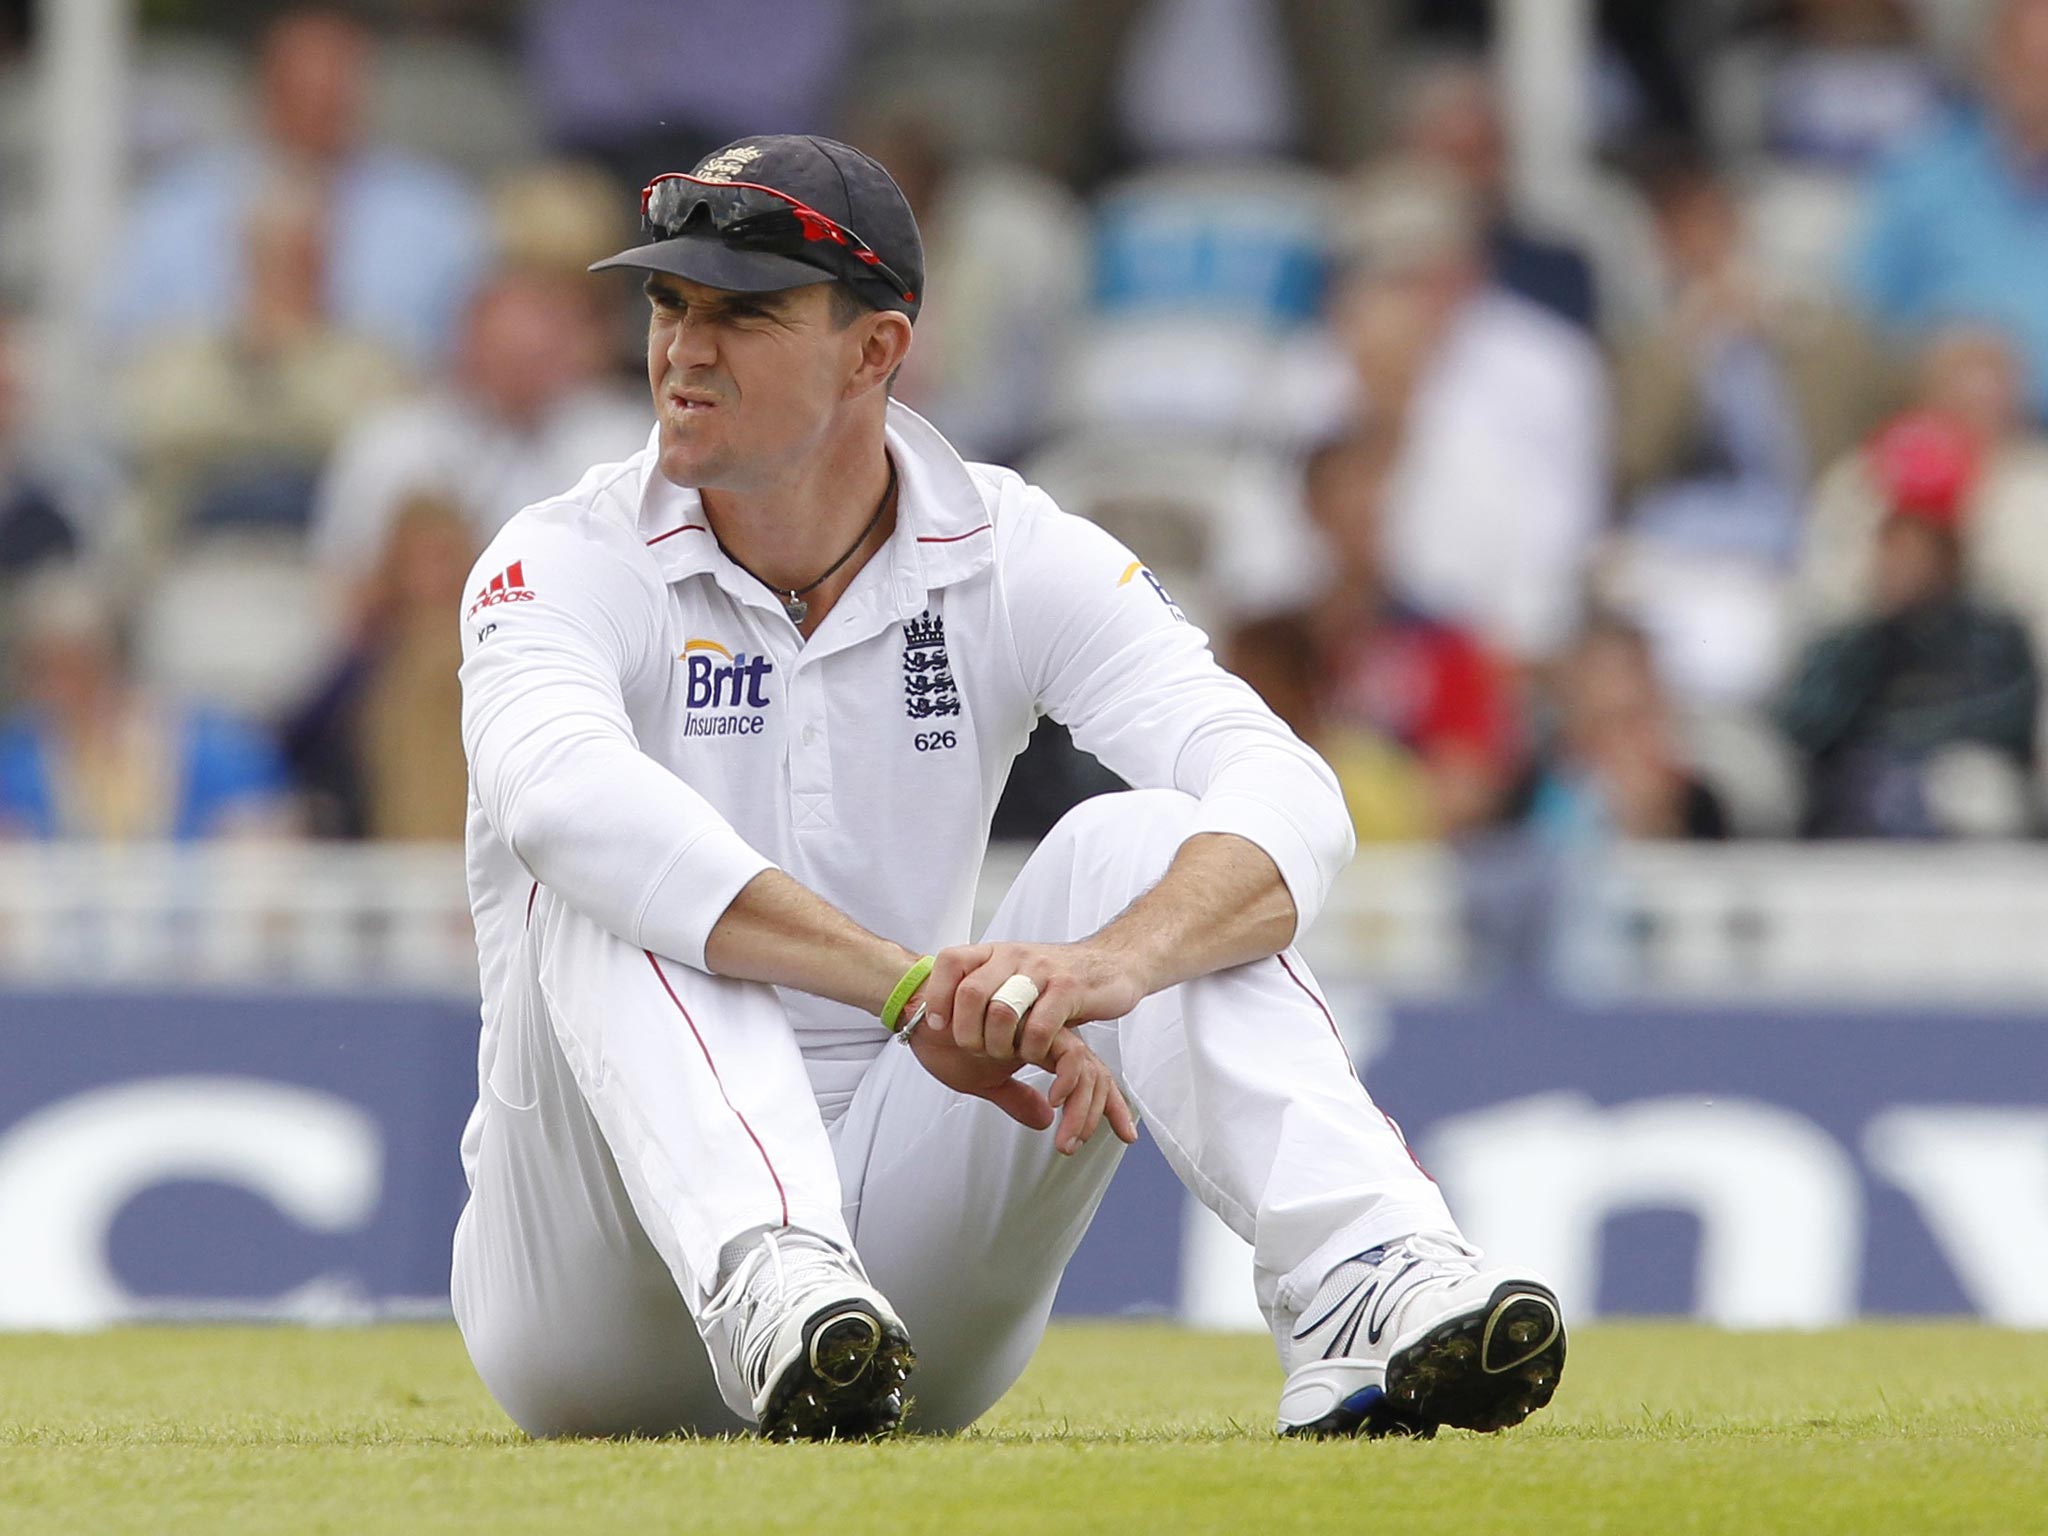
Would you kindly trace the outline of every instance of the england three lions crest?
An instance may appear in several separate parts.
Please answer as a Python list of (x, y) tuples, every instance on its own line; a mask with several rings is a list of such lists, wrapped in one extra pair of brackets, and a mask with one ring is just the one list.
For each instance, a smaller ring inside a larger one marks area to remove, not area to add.
[(905, 647), (903, 662), (906, 715), (912, 720), (961, 715), (961, 703), (950, 669), (942, 618), (928, 609), (904, 625)]

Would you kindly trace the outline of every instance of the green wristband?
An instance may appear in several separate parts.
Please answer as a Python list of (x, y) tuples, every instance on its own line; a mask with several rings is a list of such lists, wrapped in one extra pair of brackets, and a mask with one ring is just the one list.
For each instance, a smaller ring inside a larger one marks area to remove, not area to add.
[(935, 955), (925, 955), (912, 964), (895, 986), (884, 1005), (880, 1017), (883, 1027), (893, 1035), (899, 1031), (902, 1011), (916, 992), (929, 977), (935, 965)]

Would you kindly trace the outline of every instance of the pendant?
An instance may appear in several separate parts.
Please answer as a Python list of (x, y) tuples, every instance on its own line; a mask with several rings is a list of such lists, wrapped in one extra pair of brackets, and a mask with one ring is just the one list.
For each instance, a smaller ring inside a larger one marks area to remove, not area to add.
[(788, 617), (794, 625), (801, 626), (807, 616), (809, 606), (805, 600), (792, 592), (781, 599)]

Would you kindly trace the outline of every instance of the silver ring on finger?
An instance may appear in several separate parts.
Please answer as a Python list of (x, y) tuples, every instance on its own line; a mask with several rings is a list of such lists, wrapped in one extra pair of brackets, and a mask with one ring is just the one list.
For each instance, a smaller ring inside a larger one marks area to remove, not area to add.
[(1026, 975), (1018, 973), (1012, 975), (996, 989), (990, 1000), (991, 1004), (1001, 1003), (1010, 1008), (1020, 1023), (1040, 996), (1038, 986)]

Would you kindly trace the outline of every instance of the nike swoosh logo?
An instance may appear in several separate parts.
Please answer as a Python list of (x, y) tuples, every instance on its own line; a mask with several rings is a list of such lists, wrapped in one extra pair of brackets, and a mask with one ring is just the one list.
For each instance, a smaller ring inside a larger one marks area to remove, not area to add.
[(1360, 1292), (1376, 1283), (1369, 1273), (1360, 1279), (1344, 1296), (1330, 1306), (1321, 1316), (1297, 1329), (1292, 1337), (1298, 1341), (1304, 1339), (1350, 1305)]
[(1297, 1341), (1303, 1340), (1348, 1308), (1355, 1307), (1356, 1311), (1325, 1352), (1324, 1358), (1337, 1358), (1348, 1354), (1363, 1322), (1369, 1343), (1378, 1344), (1390, 1323), (1399, 1300), (1412, 1285), (1401, 1284), (1420, 1264), (1412, 1258), (1393, 1274), (1385, 1275), (1376, 1270), (1363, 1277), (1315, 1319), (1296, 1329), (1292, 1336)]
[(1405, 1290), (1399, 1283), (1417, 1265), (1412, 1260), (1398, 1275), (1394, 1276), (1369, 1304), (1367, 1310), (1367, 1335), (1369, 1343), (1378, 1344), (1385, 1329), (1392, 1319), (1394, 1304)]

